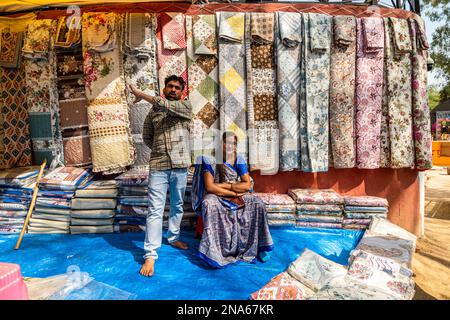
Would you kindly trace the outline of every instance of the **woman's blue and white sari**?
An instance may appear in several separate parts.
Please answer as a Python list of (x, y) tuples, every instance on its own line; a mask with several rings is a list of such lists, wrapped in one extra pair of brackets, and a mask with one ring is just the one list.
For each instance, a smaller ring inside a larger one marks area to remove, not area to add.
[(195, 169), (193, 181), (192, 203), (194, 211), (202, 216), (204, 228), (202, 237), (199, 247), (199, 256), (213, 267), (220, 268), (239, 261), (254, 262), (256, 258), (261, 252), (273, 250), (273, 242), (269, 230), (264, 203), (258, 198), (250, 194), (237, 198), (227, 198), (207, 193), (204, 187), (204, 172), (210, 172), (216, 183), (233, 183), (240, 182), (240, 177), (248, 172), (248, 167), (243, 157), (237, 155), (236, 162), (232, 165), (226, 162), (222, 164), (216, 164), (215, 158), (202, 156), (202, 161), (197, 162)]

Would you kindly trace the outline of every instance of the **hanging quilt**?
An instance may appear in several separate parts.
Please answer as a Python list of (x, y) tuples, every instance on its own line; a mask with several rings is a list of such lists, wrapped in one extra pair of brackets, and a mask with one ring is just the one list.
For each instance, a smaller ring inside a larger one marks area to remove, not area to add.
[(32, 157), (28, 119), (27, 102), (27, 91), (25, 77), (25, 69), (23, 64), (18, 68), (0, 68), (0, 90), (1, 94), (0, 99), (0, 117), (2, 120), (2, 126), (0, 130), (4, 132), (0, 145), (4, 148), (0, 153), (0, 169), (6, 169), (21, 166), (28, 166), (32, 164)]
[(158, 19), (156, 36), (157, 36), (158, 65), (159, 79), (160, 94), (163, 95), (163, 89), (165, 86), (165, 79), (171, 75), (176, 75), (183, 78), (186, 84), (183, 93), (185, 98), (188, 94), (188, 75), (187, 68), (186, 51), (185, 16), (183, 13), (171, 12), (173, 13), (160, 13)]
[(330, 68), (331, 28), (332, 22), (331, 16), (313, 13), (308, 13), (303, 15), (303, 29), (305, 33), (303, 47), (301, 74), (300, 107), (300, 135), (302, 170), (306, 172), (320, 172), (328, 170), (329, 154), (329, 129), (328, 131)]
[(89, 132), (87, 128), (81, 128), (79, 129), (70, 129), (63, 131), (64, 160), (66, 166), (84, 166), (92, 164), (92, 159), (90, 145)]
[(428, 169), (432, 167), (432, 156), (431, 149), (432, 141), (430, 127), (430, 115), (428, 103), (427, 88), (427, 62), (429, 45), (426, 37), (425, 28), (423, 20), (420, 16), (416, 15), (408, 21), (410, 26), (412, 45), (412, 100), (413, 122), (413, 132), (415, 155), (415, 164), (417, 169)]
[(412, 120), (411, 71), (411, 61), (412, 43), (407, 19), (389, 18), (384, 19), (386, 39), (385, 40), (387, 88), (387, 100), (389, 120), (390, 162), (390, 168), (413, 168), (415, 160), (414, 153)]
[(302, 37), (302, 13), (277, 12), (277, 23), (278, 29), (276, 33), (277, 65), (278, 99), (278, 109), (279, 129), (280, 171), (288, 171), (301, 168), (300, 156), (299, 123), (299, 102), (300, 80), (301, 47)]
[(129, 124), (128, 108), (125, 93), (125, 83), (123, 73), (123, 61), (117, 41), (117, 31), (118, 23), (117, 15), (113, 13), (85, 13), (82, 20), (84, 69), (86, 94), (88, 101), (88, 117), (91, 152), (94, 172), (116, 173), (125, 171), (125, 167), (134, 163), (134, 149)]
[(380, 135), (382, 104), (383, 76), (384, 37), (383, 19), (375, 17), (357, 18), (357, 45), (356, 68), (356, 136), (357, 158), (357, 167), (363, 169), (371, 169), (378, 168), (380, 164)]
[[(134, 86), (149, 95), (153, 96), (157, 96), (159, 91), (158, 85), (156, 47), (156, 38), (157, 18), (156, 14), (144, 13), (125, 13), (122, 19), (122, 50), (125, 54), (125, 60), (124, 65), (126, 82)], [(128, 95), (128, 104), (130, 107), (130, 119), (133, 142), (136, 152), (135, 161), (132, 167), (140, 167), (147, 168), (149, 164), (151, 151), (149, 147), (144, 143), (142, 136), (145, 118), (151, 109), (152, 105), (144, 100), (134, 104), (134, 95)]]
[(353, 168), (356, 163), (356, 153), (354, 141), (354, 120), (355, 80), (356, 44), (356, 18), (352, 16), (333, 16), (334, 25), (333, 29), (334, 35), (334, 41), (331, 50), (330, 89), (330, 132), (333, 166), (335, 168)]
[(28, 26), (25, 38), (25, 43), (22, 49), (25, 66), (27, 90), (27, 99), (30, 133), (33, 149), (34, 163), (39, 164), (46, 158), (48, 164), (52, 167), (59, 165), (63, 165), (64, 161), (63, 156), (63, 146), (60, 127), (58, 101), (56, 61), (53, 38), (52, 36), (55, 32), (55, 21), (48, 19), (32, 21)]
[(220, 147), (219, 116), (219, 96), (218, 73), (217, 42), (216, 37), (216, 22), (215, 15), (200, 15), (196, 16), (186, 16), (187, 58), (188, 63), (189, 97), (193, 110), (194, 117), (191, 122), (190, 129), (192, 162), (195, 163), (195, 159), (201, 155), (212, 156), (216, 155), (216, 148)]
[(246, 16), (251, 18), (245, 24), (250, 26), (250, 30), (246, 32), (246, 42), (251, 44), (246, 46), (246, 50), (251, 49), (246, 52), (247, 62), (247, 84), (248, 92), (252, 94), (247, 98), (253, 100), (249, 103), (248, 114), (248, 127), (250, 136), (249, 143), (249, 162), (251, 170), (261, 170), (262, 173), (269, 174), (275, 174), (278, 170), (279, 165), (278, 120), (278, 114), (276, 94), (276, 76), (274, 43), (275, 37), (275, 17), (273, 13), (252, 13)]
[(23, 40), (23, 32), (12, 32), (8, 29), (3, 29), (1, 33), (0, 46), (0, 67), (11, 68), (18, 68), (20, 64), (21, 58), (21, 52)]
[(80, 44), (81, 42), (81, 18), (76, 16), (63, 16), (58, 19), (55, 41), (55, 47), (61, 49), (69, 49)]
[(248, 153), (247, 120), (245, 58), (244, 42), (245, 20), (245, 14), (234, 12), (219, 12), (215, 14), (218, 28), (219, 70), (220, 98), (220, 129), (222, 132), (227, 130), (232, 131), (238, 136), (238, 143), (237, 152), (242, 155), (247, 159)]

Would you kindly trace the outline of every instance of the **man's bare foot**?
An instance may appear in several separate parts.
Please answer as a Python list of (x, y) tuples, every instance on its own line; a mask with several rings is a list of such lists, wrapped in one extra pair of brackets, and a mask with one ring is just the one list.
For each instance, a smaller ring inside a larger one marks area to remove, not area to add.
[(146, 259), (144, 264), (142, 266), (140, 272), (141, 275), (149, 277), (153, 275), (154, 273), (154, 267), (155, 261), (153, 258), (150, 258)]
[(171, 245), (175, 247), (183, 250), (187, 250), (188, 249), (188, 245), (185, 243), (178, 240), (169, 244), (171, 244)]

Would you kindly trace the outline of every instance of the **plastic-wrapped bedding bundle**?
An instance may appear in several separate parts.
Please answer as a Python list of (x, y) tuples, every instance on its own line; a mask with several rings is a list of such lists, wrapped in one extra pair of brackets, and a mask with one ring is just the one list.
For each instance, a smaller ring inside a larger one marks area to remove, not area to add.
[(306, 189), (294, 188), (288, 190), (288, 194), (295, 200), (296, 206), (296, 223), (297, 227), (312, 228), (342, 228), (343, 216), (342, 205), (344, 204), (344, 200), (338, 193), (331, 189)]
[(349, 229), (367, 229), (371, 222), (374, 217), (387, 219), (388, 209), (388, 201), (384, 198), (369, 196), (344, 196), (344, 214), (345, 218), (343, 223), (343, 227)]
[(70, 228), (71, 234), (90, 233), (112, 233), (113, 229), (115, 210), (117, 203), (117, 198), (118, 192), (116, 180), (95, 180), (76, 190), (75, 197), (72, 202), (71, 223)]
[(259, 193), (254, 193), (254, 195), (261, 199), (264, 202), (267, 214), (268, 222), (269, 226), (295, 226), (295, 214), (296, 206), (294, 201), (289, 195), (285, 194)]
[(15, 168), (0, 171), (0, 234), (16, 233), (21, 232), (31, 199), (37, 176), (39, 171), (39, 167), (22, 167), (20, 168)]

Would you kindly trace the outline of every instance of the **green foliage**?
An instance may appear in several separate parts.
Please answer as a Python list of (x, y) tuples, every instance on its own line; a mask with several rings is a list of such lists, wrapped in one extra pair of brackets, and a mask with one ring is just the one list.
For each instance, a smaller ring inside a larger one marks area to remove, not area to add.
[(431, 57), (434, 61), (434, 66), (437, 72), (437, 76), (444, 81), (444, 88), (441, 90), (440, 95), (441, 101), (450, 98), (450, 0), (423, 0), (425, 12), (432, 22), (438, 22), (440, 25), (433, 33), (431, 41)]
[(440, 91), (435, 88), (436, 87), (430, 86), (428, 89), (428, 103), (430, 110), (434, 109), (440, 102), (441, 100), (440, 95)]

